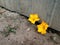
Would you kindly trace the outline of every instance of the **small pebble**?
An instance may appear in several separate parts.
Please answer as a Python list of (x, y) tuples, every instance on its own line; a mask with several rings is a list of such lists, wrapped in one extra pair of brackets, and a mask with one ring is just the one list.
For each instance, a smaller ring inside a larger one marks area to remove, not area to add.
[(27, 31), (30, 31), (30, 28), (27, 28)]

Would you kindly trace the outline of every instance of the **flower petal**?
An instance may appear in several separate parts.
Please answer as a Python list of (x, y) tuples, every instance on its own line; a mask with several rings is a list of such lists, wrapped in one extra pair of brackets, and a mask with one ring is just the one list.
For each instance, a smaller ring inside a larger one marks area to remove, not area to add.
[(38, 18), (38, 14), (30, 14), (30, 16), (28, 20), (32, 23), (35, 24), (35, 22), (41, 20)]
[(46, 31), (48, 27), (48, 24), (43, 21), (42, 22), (42, 23), (38, 25), (37, 24), (38, 32), (40, 32), (42, 34), (46, 34)]

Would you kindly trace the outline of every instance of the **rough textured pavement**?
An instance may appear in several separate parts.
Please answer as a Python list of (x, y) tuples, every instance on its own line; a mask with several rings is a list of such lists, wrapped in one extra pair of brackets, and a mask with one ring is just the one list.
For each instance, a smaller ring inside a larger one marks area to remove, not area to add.
[(10, 26), (16, 28), (16, 34), (13, 33), (9, 33), (11, 34), (6, 37), (5, 37), (3, 33), (0, 33), (0, 45), (60, 45), (60, 37), (58, 35), (50, 33), (45, 34), (47, 35), (42, 35), (36, 32), (36, 26), (31, 24), (31, 23), (27, 21), (28, 20), (23, 17), (24, 16), (19, 16), (19, 14), (10, 12), (4, 9), (0, 8), (0, 32), (3, 32), (7, 30), (6, 27), (8, 27), (9, 24)]

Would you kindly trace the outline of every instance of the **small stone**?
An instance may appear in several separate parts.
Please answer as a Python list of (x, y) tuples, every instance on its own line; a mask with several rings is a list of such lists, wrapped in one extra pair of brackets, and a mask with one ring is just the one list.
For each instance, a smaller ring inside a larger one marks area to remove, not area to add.
[(23, 42), (25, 41), (21, 41), (21, 44), (25, 43)]
[(27, 31), (30, 31), (30, 28), (27, 28)]
[(58, 37), (53, 37), (53, 40), (56, 40), (57, 38)]
[(60, 43), (60, 38), (57, 34), (53, 34), (55, 35), (51, 36), (51, 39), (56, 43)]

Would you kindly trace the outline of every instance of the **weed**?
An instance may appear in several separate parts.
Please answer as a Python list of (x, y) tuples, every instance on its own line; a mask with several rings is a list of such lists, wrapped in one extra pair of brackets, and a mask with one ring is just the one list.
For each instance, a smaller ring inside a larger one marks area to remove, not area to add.
[[(7, 28), (3, 33), (5, 36), (6, 38), (9, 34), (10, 36), (10, 33), (14, 33), (15, 35), (16, 31), (16, 28), (14, 27), (8, 26), (5, 28)], [(6, 32), (6, 30), (7, 30), (7, 31)]]

